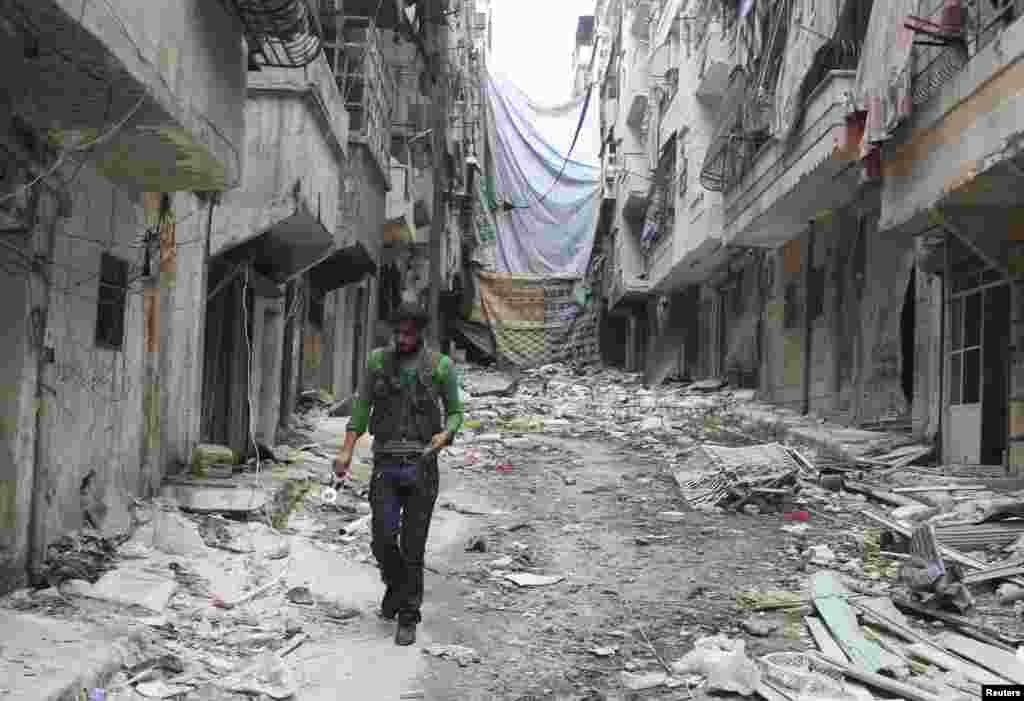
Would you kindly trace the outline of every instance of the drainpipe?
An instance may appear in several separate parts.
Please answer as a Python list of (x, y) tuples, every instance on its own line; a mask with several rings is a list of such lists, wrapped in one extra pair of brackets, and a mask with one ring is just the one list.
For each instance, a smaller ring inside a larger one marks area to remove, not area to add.
[[(44, 380), (49, 357), (45, 344), (49, 313), (52, 263), (56, 247), (57, 223), (56, 218), (49, 224), (43, 256), (37, 256), (33, 265), (33, 274), (29, 284), (35, 288), (37, 279), (41, 281), (41, 301), (31, 309), (30, 316), (35, 328), (29, 339), (36, 354), (36, 386), (34, 408), (33, 466), (31, 480), (31, 501), (28, 534), (28, 574), (31, 580), (35, 580), (43, 564), (46, 546), (45, 539), (45, 521), (43, 513), (46, 502), (44, 491), (48, 488), (47, 464), (43, 457), (43, 405), (45, 394), (48, 388)], [(35, 190), (31, 209), (34, 220), (30, 230), (35, 229), (39, 222), (40, 195)]]
[(811, 394), (810, 389), (812, 371), (813, 320), (811, 314), (810, 296), (812, 280), (816, 235), (815, 222), (813, 218), (809, 223), (807, 253), (804, 275), (804, 328), (803, 351), (803, 404), (802, 413), (806, 416), (810, 411)]

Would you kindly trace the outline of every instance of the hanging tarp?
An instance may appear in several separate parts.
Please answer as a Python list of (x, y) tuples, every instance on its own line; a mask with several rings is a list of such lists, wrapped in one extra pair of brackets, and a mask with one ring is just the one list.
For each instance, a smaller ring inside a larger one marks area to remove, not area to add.
[(566, 158), (590, 94), (557, 107), (540, 107), (504, 77), (489, 72), (487, 79), (489, 138), (494, 160), (495, 189), (498, 202), (496, 268), (499, 272), (541, 275), (582, 274), (586, 271), (593, 245), (595, 213), (600, 202), (599, 135), (596, 125), (598, 109), (589, 109), (570, 158)]
[(593, 295), (589, 294), (582, 277), (565, 275), (544, 277), (516, 274), (480, 272), (476, 275), (476, 287), (471, 317), (458, 328), (470, 342), (489, 354), (495, 353), (507, 361), (521, 367), (530, 367), (555, 362), (595, 362), (598, 358), (597, 309)]
[(862, 156), (867, 156), (872, 146), (889, 139), (896, 127), (911, 114), (913, 104), (911, 88), (914, 52), (914, 33), (905, 26), (908, 17), (917, 15), (921, 0), (889, 0), (874, 3), (854, 88), (854, 99), (858, 110), (867, 112), (867, 122), (862, 144)]
[(828, 49), (829, 38), (835, 38), (840, 16), (849, 0), (793, 0), (794, 4), (783, 62), (776, 90), (776, 102), (774, 134), (782, 140), (788, 140), (799, 121), (804, 105), (804, 84), (823, 51)]

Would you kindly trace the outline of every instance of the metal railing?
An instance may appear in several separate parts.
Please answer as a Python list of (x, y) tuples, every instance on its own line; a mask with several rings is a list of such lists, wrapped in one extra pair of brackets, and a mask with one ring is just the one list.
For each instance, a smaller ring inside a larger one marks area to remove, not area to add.
[(914, 105), (918, 106), (925, 103), (947, 82), (962, 70), (971, 59), (983, 50), (1002, 33), (1006, 26), (1024, 15), (1024, 0), (1005, 0), (1001, 3), (983, 2), (963, 3), (962, 15), (964, 22), (961, 28), (944, 27), (942, 22), (943, 14), (949, 4), (948, 0), (930, 0), (930, 10), (909, 24), (929, 30), (916, 32), (915, 43), (917, 51), (916, 67), (912, 75), (912, 92)]
[(250, 51), (250, 64), (256, 67), (300, 68), (309, 65), (320, 55), (322, 48), (322, 31), (319, 21), (319, 0), (229, 0), (242, 23)]
[(392, 97), (395, 93), (394, 80), (379, 48), (380, 36), (375, 24), (370, 18), (347, 18), (342, 30), (342, 40), (335, 68), (337, 81), (350, 117), (350, 134), (368, 147), (386, 180), (390, 181), (390, 147), (392, 116)]

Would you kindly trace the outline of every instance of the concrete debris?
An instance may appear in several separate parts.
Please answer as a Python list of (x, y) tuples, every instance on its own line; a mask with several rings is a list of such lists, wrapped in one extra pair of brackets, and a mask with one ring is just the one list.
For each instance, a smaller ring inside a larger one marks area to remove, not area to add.
[(590, 649), (590, 653), (598, 657), (610, 657), (616, 655), (618, 651), (618, 646), (605, 646), (603, 647), (598, 647)]
[(817, 566), (826, 567), (832, 566), (836, 560), (836, 555), (827, 544), (821, 544), (810, 547), (805, 551), (804, 556), (809, 563)]
[(504, 578), (512, 582), (521, 587), (540, 587), (553, 585), (562, 582), (565, 578), (561, 576), (553, 575), (540, 575), (522, 572), (505, 574)]
[(743, 621), (742, 626), (749, 633), (757, 637), (768, 637), (778, 632), (783, 627), (780, 621), (759, 617), (752, 617)]
[(761, 680), (761, 673), (758, 666), (746, 656), (745, 641), (731, 639), (723, 635), (717, 635), (696, 640), (693, 650), (670, 666), (677, 675), (700, 674), (706, 678), (708, 691), (735, 693), (745, 696), (750, 696), (756, 692)]
[(160, 509), (155, 512), (152, 523), (140, 530), (135, 537), (138, 542), (170, 555), (179, 556), (203, 556), (209, 549), (204, 541), (195, 522), (179, 512), (164, 509)]
[(47, 546), (45, 559), (41, 574), (43, 579), (51, 586), (55, 586), (67, 580), (76, 579), (94, 583), (106, 572), (114, 568), (118, 547), (124, 540), (124, 536), (110, 539), (95, 531), (83, 530), (60, 537)]
[(290, 699), (297, 695), (298, 687), (291, 672), (278, 654), (271, 652), (264, 652), (238, 671), (222, 681), (219, 685), (226, 690), (244, 694), (265, 695), (275, 700)]
[(669, 681), (669, 676), (662, 672), (656, 672), (639, 674), (625, 671), (620, 673), (620, 679), (623, 685), (627, 690), (634, 691), (641, 691), (656, 688), (664, 685)]
[(152, 613), (159, 614), (164, 611), (177, 588), (177, 583), (172, 579), (141, 569), (132, 569), (120, 568), (104, 574), (83, 596), (123, 606), (140, 608)]
[(193, 687), (189, 686), (168, 684), (161, 680), (142, 682), (134, 687), (135, 691), (142, 696), (147, 698), (164, 699), (177, 697), (190, 692)]
[(422, 649), (423, 653), (434, 657), (452, 660), (458, 663), (459, 667), (466, 667), (474, 663), (481, 663), (481, 658), (479, 654), (475, 649), (461, 645), (451, 644), (446, 645), (440, 644), (436, 644)]

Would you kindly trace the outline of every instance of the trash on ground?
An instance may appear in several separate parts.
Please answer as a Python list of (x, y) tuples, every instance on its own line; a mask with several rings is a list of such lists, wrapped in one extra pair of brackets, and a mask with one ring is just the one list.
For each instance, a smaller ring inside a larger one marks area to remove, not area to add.
[(749, 696), (755, 693), (760, 683), (761, 672), (755, 663), (746, 656), (745, 641), (731, 639), (723, 635), (717, 635), (696, 640), (693, 650), (671, 665), (673, 672), (679, 675), (692, 674), (700, 674), (706, 678), (708, 691), (734, 693)]
[(425, 654), (435, 657), (452, 660), (458, 663), (460, 667), (465, 667), (473, 663), (479, 663), (481, 660), (480, 655), (472, 648), (460, 645), (451, 644), (447, 645), (440, 644), (436, 644), (422, 649)]

